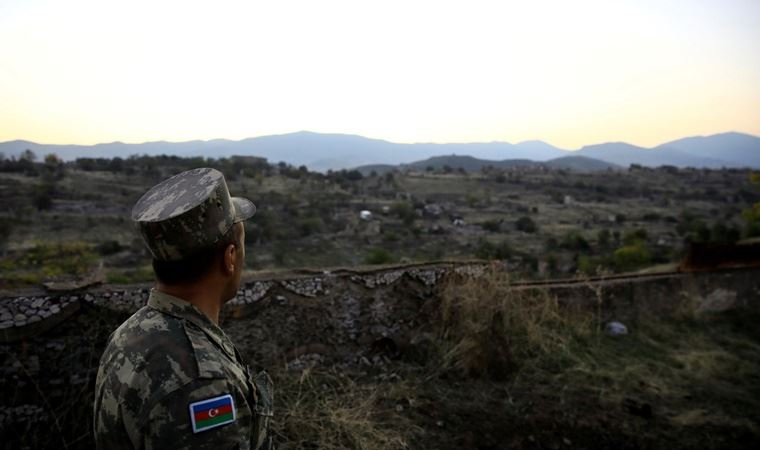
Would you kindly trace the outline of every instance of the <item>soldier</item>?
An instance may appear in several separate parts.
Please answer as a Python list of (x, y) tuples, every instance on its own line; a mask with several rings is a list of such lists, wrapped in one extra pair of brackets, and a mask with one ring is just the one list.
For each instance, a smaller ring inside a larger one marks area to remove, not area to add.
[(96, 383), (94, 411), (94, 432), (97, 449), (259, 449), (273, 447), (267, 428), (272, 412), (272, 381), (264, 371), (253, 377), (236, 348), (218, 325), (219, 312), (224, 303), (234, 297), (239, 288), (245, 253), (243, 221), (255, 213), (255, 206), (247, 199), (230, 196), (223, 174), (211, 168), (200, 168), (181, 173), (162, 182), (145, 193), (133, 207), (132, 217), (153, 257), (153, 267), (157, 281), (146, 305), (124, 322), (113, 334), (101, 358)]

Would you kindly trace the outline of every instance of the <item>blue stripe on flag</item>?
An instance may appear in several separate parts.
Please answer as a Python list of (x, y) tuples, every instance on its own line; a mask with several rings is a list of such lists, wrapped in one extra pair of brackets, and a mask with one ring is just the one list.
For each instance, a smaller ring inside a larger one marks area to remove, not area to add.
[(193, 404), (193, 413), (195, 413), (227, 405), (231, 405), (231, 399), (228, 395), (218, 399), (213, 399), (209, 401), (198, 404)]

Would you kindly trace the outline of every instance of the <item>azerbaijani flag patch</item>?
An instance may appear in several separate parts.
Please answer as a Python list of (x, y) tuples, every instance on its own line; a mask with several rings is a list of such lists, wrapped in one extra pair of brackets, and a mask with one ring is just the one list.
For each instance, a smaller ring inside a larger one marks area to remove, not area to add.
[(204, 431), (230, 423), (234, 422), (236, 418), (236, 414), (233, 399), (231, 395), (227, 394), (222, 396), (212, 398), (189, 404), (190, 415), (192, 423), (193, 431), (195, 433)]

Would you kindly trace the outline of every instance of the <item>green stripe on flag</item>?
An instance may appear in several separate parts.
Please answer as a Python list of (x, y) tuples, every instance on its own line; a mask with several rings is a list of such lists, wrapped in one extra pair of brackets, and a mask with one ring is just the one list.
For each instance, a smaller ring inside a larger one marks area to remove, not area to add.
[(205, 428), (222, 422), (229, 421), (233, 419), (233, 415), (231, 412), (226, 414), (212, 418), (205, 419), (200, 421), (197, 421), (196, 424), (197, 429)]

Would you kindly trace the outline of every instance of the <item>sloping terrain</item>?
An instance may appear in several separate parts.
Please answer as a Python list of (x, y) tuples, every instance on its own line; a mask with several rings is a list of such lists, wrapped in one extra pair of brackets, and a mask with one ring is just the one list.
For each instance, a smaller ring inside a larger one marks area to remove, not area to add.
[[(555, 448), (753, 448), (760, 438), (760, 337), (757, 326), (760, 288), (756, 269), (694, 274), (654, 274), (647, 277), (582, 280), (538, 287), (510, 282), (506, 272), (480, 264), (439, 263), (364, 270), (300, 271), (253, 275), (225, 309), (222, 326), (253, 366), (269, 370), (277, 386), (275, 430), (279, 448), (413, 448), (450, 449)], [(52, 294), (34, 290), (2, 292), (1, 306), (27, 318), (57, 307), (67, 318), (51, 327), (9, 337), (0, 347), (0, 407), (0, 434), (4, 448), (91, 448), (90, 421), (93, 385), (98, 359), (109, 333), (147, 298), (150, 285), (104, 286), (74, 293)], [(612, 319), (624, 322), (629, 334), (611, 337), (603, 329)], [(19, 326), (25, 328), (47, 322), (48, 318)]]

